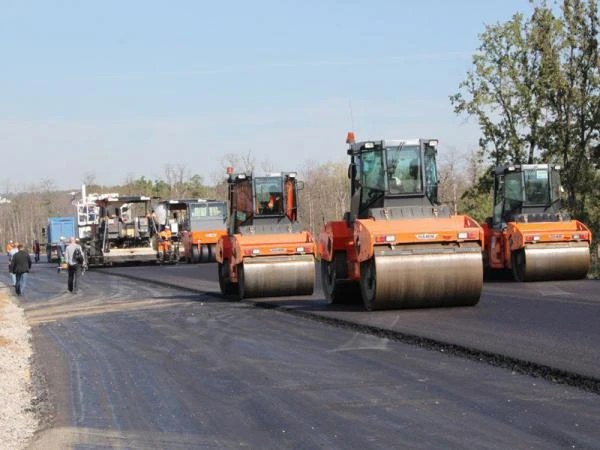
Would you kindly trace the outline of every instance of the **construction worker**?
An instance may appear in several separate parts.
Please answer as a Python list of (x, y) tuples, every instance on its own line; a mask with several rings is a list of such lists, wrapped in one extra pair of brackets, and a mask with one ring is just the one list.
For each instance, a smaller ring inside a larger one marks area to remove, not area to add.
[(162, 260), (171, 250), (172, 241), (171, 243), (172, 234), (169, 225), (165, 225), (164, 229), (159, 233), (159, 237), (157, 245), (158, 249), (159, 256)]
[(266, 204), (264, 213), (280, 213), (282, 210), (282, 193), (277, 191), (276, 186), (271, 186), (269, 194), (270, 194), (269, 199)]
[(153, 210), (152, 208), (151, 213), (147, 214), (147, 218), (149, 223), (149, 227), (150, 233), (151, 235), (155, 234), (158, 230), (157, 229), (157, 217), (156, 213), (154, 209)]
[(6, 252), (8, 256), (10, 252), (15, 246), (12, 240), (9, 240), (6, 246)]

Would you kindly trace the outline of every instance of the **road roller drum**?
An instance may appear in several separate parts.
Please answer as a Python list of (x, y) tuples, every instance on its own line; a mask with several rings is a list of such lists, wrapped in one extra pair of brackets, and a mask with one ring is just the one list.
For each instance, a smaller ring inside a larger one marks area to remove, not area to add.
[(295, 255), (291, 256), (285, 256), (254, 258), (246, 258), (243, 263), (238, 267), (239, 293), (240, 298), (306, 295), (311, 295), (313, 292), (315, 276), (315, 263), (313, 255)]
[(529, 246), (513, 253), (513, 274), (518, 281), (543, 281), (569, 279), (580, 279), (585, 278), (589, 270), (590, 258), (589, 245), (585, 242), (578, 243), (548, 244), (537, 244), (533, 246)]
[(457, 248), (404, 252), (400, 250), (377, 250), (373, 258), (361, 263), (361, 291), (366, 309), (370, 310), (433, 307), (472, 306), (478, 303), (481, 293), (483, 281), (483, 267), (480, 247), (476, 243)]

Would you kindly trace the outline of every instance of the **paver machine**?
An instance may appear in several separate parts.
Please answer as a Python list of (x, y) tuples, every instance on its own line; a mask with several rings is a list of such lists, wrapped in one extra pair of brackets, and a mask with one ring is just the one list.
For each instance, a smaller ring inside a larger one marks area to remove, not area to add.
[(436, 163), (438, 141), (434, 139), (387, 140), (355, 142), (353, 133), (348, 134), (350, 163), (349, 168), (351, 207), (342, 220), (326, 223), (319, 236), (318, 245), (321, 261), (321, 274), (324, 293), (331, 303), (343, 303), (360, 295), (366, 310), (474, 305), (479, 301), (483, 282), (483, 230), (475, 220), (465, 215), (453, 215), (447, 206), (438, 205), (437, 193), (438, 181)]
[[(152, 218), (150, 212), (151, 198), (146, 196), (124, 196), (115, 193), (111, 194), (99, 194), (95, 199), (98, 215), (92, 223), (88, 223), (83, 229), (86, 233), (82, 243), (90, 265), (108, 265), (120, 263), (151, 262), (157, 262), (157, 254), (155, 234), (152, 225)], [(89, 234), (87, 234), (87, 227), (89, 227)]]
[(590, 261), (590, 247), (592, 236), (589, 228), (579, 221), (571, 219), (567, 213), (560, 210), (560, 200), (561, 188), (559, 171), (561, 167), (547, 164), (533, 164), (521, 165), (507, 164), (493, 169), (494, 181), (494, 199), (493, 214), (484, 224), (486, 247), (484, 254), (484, 262), (487, 270), (511, 270), (516, 281), (523, 281), (573, 279), (580, 279), (585, 277), (589, 269)]
[(315, 245), (311, 233), (302, 229), (298, 221), (298, 190), (302, 188), (302, 184), (293, 172), (258, 175), (241, 173), (234, 174), (229, 171), (228, 186), (228, 202), (229, 206), (228, 233), (218, 240), (216, 252), (220, 287), (223, 294), (233, 294), (238, 298), (307, 295), (311, 295), (314, 288), (315, 266)]

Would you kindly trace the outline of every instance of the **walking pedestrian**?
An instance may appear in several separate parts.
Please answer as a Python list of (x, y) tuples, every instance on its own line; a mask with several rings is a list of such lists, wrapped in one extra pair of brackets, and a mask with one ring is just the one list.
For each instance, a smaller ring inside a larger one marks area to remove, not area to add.
[(79, 279), (81, 276), (83, 268), (86, 264), (85, 256), (81, 245), (77, 243), (75, 237), (71, 237), (68, 245), (65, 250), (65, 258), (68, 268), (68, 290), (74, 294), (78, 293)]
[(36, 263), (38, 263), (40, 259), (40, 254), (41, 248), (38, 240), (36, 239), (34, 242), (33, 247), (34, 259)]
[(63, 265), (64, 264), (66, 263), (65, 255), (66, 245), (65, 241), (65, 237), (61, 236), (60, 239), (58, 246), (57, 244), (57, 249), (58, 263), (57, 272), (60, 273)]
[(18, 242), (12, 243), (14, 242), (10, 241), (11, 245), (11, 247), (9, 251), (8, 252), (8, 257), (9, 265), (8, 265), (10, 277), (11, 277), (11, 284), (14, 288), (16, 285), (16, 276), (12, 271), (12, 266), (11, 264), (13, 256), (18, 252), (18, 247), (19, 243)]
[(17, 295), (20, 296), (24, 294), (27, 284), (28, 274), (32, 264), (30, 255), (24, 248), (22, 244), (17, 245), (18, 250), (11, 259), (11, 272), (16, 276), (15, 290)]

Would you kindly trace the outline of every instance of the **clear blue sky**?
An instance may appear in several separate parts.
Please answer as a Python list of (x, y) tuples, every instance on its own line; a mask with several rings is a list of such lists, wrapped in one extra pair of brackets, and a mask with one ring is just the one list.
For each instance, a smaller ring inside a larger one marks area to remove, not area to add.
[(58, 188), (77, 188), (85, 173), (94, 173), (99, 184), (121, 183), (129, 175), (153, 178), (161, 175), (165, 164), (187, 164), (191, 174), (201, 174), (207, 181), (220, 172), (222, 154), (252, 152), (259, 161), (269, 160), (276, 169), (295, 170), (311, 159), (320, 162), (345, 160), (345, 134), (352, 126), (350, 106), (351, 102), (357, 139), (436, 137), (441, 140), (441, 153), (475, 149), (479, 133), (474, 124), (454, 115), (448, 99), (465, 75), (485, 24), (507, 21), (517, 11), (530, 12), (528, 0), (327, 1), (132, 1), (42, 1), (0, 0), (0, 149), (14, 170), (4, 169), (0, 179), (0, 193), (10, 183), (15, 189), (44, 178), (54, 179)]

